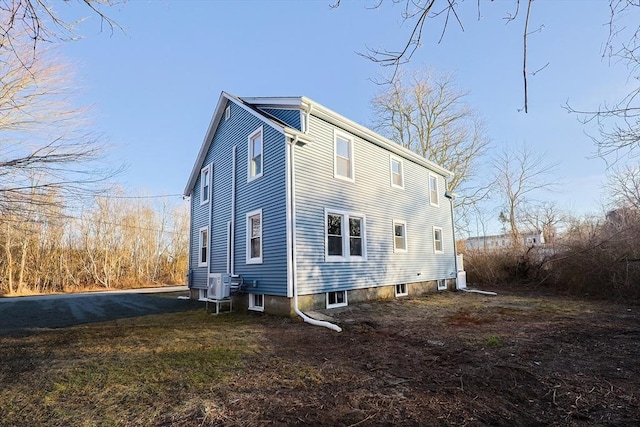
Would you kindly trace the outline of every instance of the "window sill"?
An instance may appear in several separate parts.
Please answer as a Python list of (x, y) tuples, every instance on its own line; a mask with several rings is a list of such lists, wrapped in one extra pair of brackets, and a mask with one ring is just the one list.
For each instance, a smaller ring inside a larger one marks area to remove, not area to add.
[(334, 178), (339, 180), (348, 182), (355, 183), (355, 178), (351, 178), (335, 174), (334, 173)]
[(264, 175), (262, 174), (260, 174), (252, 177), (248, 177), (247, 179), (247, 183), (250, 183), (259, 179), (263, 177)]
[(364, 257), (351, 257), (347, 258), (343, 257), (332, 257), (326, 256), (325, 258), (325, 262), (330, 263), (355, 263), (364, 262), (368, 260)]

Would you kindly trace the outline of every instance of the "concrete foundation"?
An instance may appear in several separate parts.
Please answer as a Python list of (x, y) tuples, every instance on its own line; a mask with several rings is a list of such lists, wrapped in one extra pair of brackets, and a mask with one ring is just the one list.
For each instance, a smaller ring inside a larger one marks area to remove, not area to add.
[[(347, 291), (347, 301), (349, 305), (370, 301), (395, 298), (395, 284), (393, 285), (381, 286)], [(264, 295), (264, 312), (273, 315), (287, 317), (295, 317), (294, 304), (293, 298)], [(326, 293), (303, 295), (298, 295), (298, 305), (300, 310), (304, 312), (309, 311), (326, 309)], [(407, 289), (408, 295), (399, 298), (423, 296), (437, 291), (437, 281), (424, 281), (426, 282), (407, 283)], [(243, 312), (249, 311), (248, 306), (248, 294), (232, 295), (234, 311)], [(455, 290), (456, 279), (447, 279), (447, 290)], [(190, 289), (190, 295), (192, 299), (198, 299), (199, 295), (199, 289)]]

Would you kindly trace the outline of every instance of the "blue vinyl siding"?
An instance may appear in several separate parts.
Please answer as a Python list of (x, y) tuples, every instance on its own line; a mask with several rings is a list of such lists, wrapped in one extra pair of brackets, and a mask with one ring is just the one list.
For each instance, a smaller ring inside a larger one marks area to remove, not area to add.
[(277, 118), (288, 125), (288, 126), (301, 131), (301, 114), (300, 110), (294, 109), (280, 109), (266, 108), (262, 108), (263, 111)]
[[(454, 277), (455, 268), (450, 203), (444, 196), (445, 178), (438, 174), (440, 207), (432, 207), (429, 202), (428, 182), (429, 170), (407, 159), (403, 161), (405, 190), (390, 187), (390, 152), (367, 141), (354, 137), (355, 170), (355, 183), (334, 178), (333, 126), (312, 115), (309, 134), (315, 141), (302, 147), (295, 147), (295, 169), (297, 280), (299, 294), (309, 294), (337, 290), (347, 290), (402, 283), (409, 283)], [(325, 262), (324, 208), (365, 214), (366, 220), (366, 236), (367, 260), (359, 262)], [(393, 253), (393, 220), (406, 221), (407, 253)], [(432, 226), (442, 227), (444, 254), (434, 254)]]
[[(246, 282), (258, 281), (258, 288), (252, 288), (251, 292), (286, 296), (287, 287), (286, 228), (286, 211), (285, 138), (283, 134), (234, 103), (230, 102), (231, 114), (229, 120), (221, 119), (213, 137), (213, 141), (202, 165), (213, 164), (211, 204), (200, 206), (200, 178), (196, 181), (191, 198), (192, 210), (190, 267), (194, 273), (193, 287), (206, 287), (207, 267), (198, 268), (198, 229), (207, 225), (208, 217), (207, 208), (211, 207), (212, 213), (210, 252), (211, 273), (224, 273), (227, 269), (227, 224), (231, 217), (232, 171), (232, 147), (237, 146), (236, 161), (235, 269), (235, 273), (242, 275)], [(261, 208), (263, 212), (263, 264), (246, 265), (246, 213)], [(247, 183), (248, 155), (248, 136), (261, 126), (263, 127), (263, 143), (264, 149), (263, 176)]]

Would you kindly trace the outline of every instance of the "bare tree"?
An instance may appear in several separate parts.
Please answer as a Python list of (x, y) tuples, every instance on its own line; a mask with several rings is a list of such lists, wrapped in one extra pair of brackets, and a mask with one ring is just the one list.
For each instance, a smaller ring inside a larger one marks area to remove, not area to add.
[[(68, 0), (62, 3), (46, 0), (0, 0), (0, 52), (11, 54), (25, 68), (29, 69), (40, 52), (39, 45), (43, 42), (50, 42), (74, 39), (78, 37), (74, 29), (81, 20), (70, 20), (65, 18), (56, 10), (59, 5), (67, 5), (72, 2)], [(105, 25), (112, 31), (120, 26), (103, 12), (103, 8), (122, 2), (117, 0), (76, 0), (76, 2), (84, 6), (93, 14), (100, 18), (101, 27)], [(29, 44), (28, 49), (22, 48), (25, 43)]]
[(506, 147), (494, 157), (493, 164), (495, 173), (493, 187), (502, 201), (505, 212), (500, 212), (509, 226), (510, 234), (514, 245), (520, 245), (520, 226), (523, 222), (527, 212), (536, 202), (534, 197), (537, 192), (553, 190), (557, 182), (552, 175), (558, 164), (547, 162), (544, 154), (535, 153), (530, 147), (522, 146), (517, 149)]
[(534, 230), (542, 232), (545, 243), (549, 244), (553, 244), (556, 242), (558, 234), (558, 226), (565, 221), (565, 216), (560, 210), (554, 202), (542, 202), (542, 203), (526, 211), (523, 218), (524, 223)]
[[(86, 110), (72, 106), (71, 101), (75, 91), (71, 89), (72, 74), (49, 52), (43, 52), (34, 58), (28, 70), (12, 52), (0, 49), (0, 214), (22, 209), (25, 199), (36, 205), (46, 205), (60, 200), (47, 197), (35, 197), (53, 191), (64, 193), (67, 202), (98, 189), (96, 185), (103, 182), (117, 172), (100, 163), (106, 148), (90, 130), (86, 118)], [(21, 51), (29, 50), (29, 46), (15, 42), (12, 47)]]
[(608, 21), (609, 35), (602, 52), (602, 57), (613, 63), (619, 63), (625, 66), (629, 71), (629, 77), (628, 81), (631, 85), (630, 91), (621, 98), (610, 103), (605, 103), (594, 110), (574, 108), (568, 104), (564, 107), (570, 112), (578, 114), (582, 123), (596, 123), (598, 128), (597, 135), (590, 135), (595, 144), (598, 155), (614, 163), (627, 155), (636, 156), (640, 147), (640, 0), (609, 0), (610, 17)]
[[(448, 0), (376, 0), (375, 4), (370, 8), (375, 9), (379, 8), (385, 3), (391, 3), (401, 5), (401, 17), (403, 21), (410, 28), (409, 33), (401, 47), (397, 50), (375, 49), (368, 49), (366, 53), (359, 53), (364, 57), (383, 66), (393, 68), (391, 81), (395, 80), (400, 66), (410, 61), (417, 49), (423, 45), (423, 36), (429, 21), (440, 26), (440, 34), (438, 43), (443, 39), (450, 23), (454, 22), (464, 32), (464, 26), (458, 11), (461, 6), (459, 2)], [(528, 75), (537, 73), (528, 71), (527, 58), (527, 51), (528, 37), (542, 28), (531, 30), (529, 26), (531, 11), (533, 0), (522, 0), (526, 5), (526, 10), (522, 18), (523, 32), (523, 83), (524, 101), (523, 110), (528, 113)], [(515, 6), (510, 5), (504, 14), (504, 20), (508, 23), (520, 19), (522, 14), (520, 10), (521, 0), (515, 0)], [(478, 20), (480, 19), (480, 0), (476, 4)], [(336, 0), (330, 7), (335, 8), (340, 6), (341, 0)]]
[(614, 207), (621, 208), (632, 208), (640, 211), (640, 165), (631, 166), (627, 165), (613, 170), (609, 173), (607, 188), (612, 198)]
[(479, 115), (466, 100), (469, 92), (457, 88), (452, 74), (433, 71), (417, 71), (411, 74), (403, 73), (388, 86), (383, 86), (378, 94), (372, 101), (374, 113), (374, 129), (390, 139), (424, 157), (452, 171), (455, 175), (448, 183), (450, 191), (462, 191), (462, 197), (456, 199), (456, 208), (463, 209), (477, 201), (484, 193), (481, 187), (471, 187), (470, 183), (479, 169), (479, 165), (489, 146), (484, 124)]
[[(619, 100), (604, 104), (596, 109), (578, 109), (568, 105), (565, 107), (571, 112), (579, 114), (583, 122), (596, 122), (599, 127), (598, 136), (591, 136), (596, 145), (598, 155), (605, 157), (611, 154), (620, 155), (620, 151), (634, 153), (640, 146), (640, 0), (609, 0), (609, 35), (604, 45), (602, 56), (613, 62), (622, 62), (629, 70), (629, 80), (633, 86), (629, 92)], [(453, 23), (464, 32), (464, 25), (459, 13), (460, 8), (476, 8), (478, 21), (481, 17), (481, 2), (460, 2), (448, 0), (376, 0), (370, 8), (377, 9), (388, 3), (401, 6), (400, 16), (409, 29), (405, 42), (397, 49), (369, 49), (361, 55), (383, 66), (390, 66), (394, 70), (392, 81), (396, 76), (399, 66), (410, 61), (416, 50), (424, 44), (423, 35), (429, 25), (437, 26), (440, 33), (438, 43), (442, 40), (450, 24)], [(549, 63), (531, 71), (528, 62), (529, 36), (541, 30), (545, 25), (535, 28), (530, 27), (533, 0), (516, 0), (509, 3), (503, 15), (503, 20), (508, 23), (517, 22), (522, 26), (522, 44), (523, 110), (528, 113), (528, 77), (545, 68)], [(340, 6), (341, 0), (336, 0), (331, 6), (335, 8)], [(552, 7), (553, 3), (548, 1), (543, 7)], [(503, 7), (505, 3), (489, 2)]]

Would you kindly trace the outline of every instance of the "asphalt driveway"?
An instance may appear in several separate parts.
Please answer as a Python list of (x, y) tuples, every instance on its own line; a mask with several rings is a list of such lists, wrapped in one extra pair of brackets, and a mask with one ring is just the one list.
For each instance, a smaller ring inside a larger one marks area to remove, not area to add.
[(119, 291), (8, 298), (0, 298), (0, 335), (27, 335), (42, 329), (61, 328), (75, 325), (155, 314), (186, 311), (200, 308), (204, 309), (203, 304), (196, 301), (177, 298), (187, 296), (188, 292), (186, 287), (165, 287), (159, 288)]

